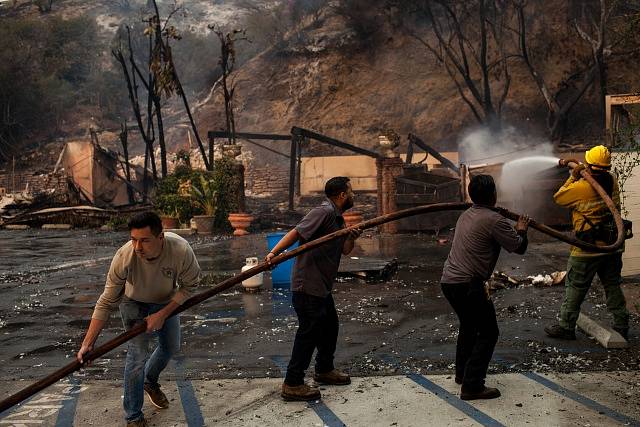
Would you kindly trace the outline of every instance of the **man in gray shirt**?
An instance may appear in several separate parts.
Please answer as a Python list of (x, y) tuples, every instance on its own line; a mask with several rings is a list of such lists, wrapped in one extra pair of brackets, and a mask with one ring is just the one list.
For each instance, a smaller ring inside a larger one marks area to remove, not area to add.
[(468, 190), (474, 205), (460, 216), (457, 222), (451, 250), (444, 266), (441, 285), (444, 294), (459, 318), (460, 324), (456, 350), (456, 383), (462, 384), (461, 399), (465, 400), (498, 398), (500, 394), (499, 389), (484, 387), (486, 374), (499, 334), (494, 306), (484, 288), (484, 282), (491, 276), (502, 248), (523, 255), (528, 245), (527, 232), (529, 219), (525, 216), (519, 217), (515, 230), (506, 219), (490, 208), (496, 205), (496, 188), (493, 178), (488, 175), (477, 175), (471, 179)]
[[(360, 230), (353, 230), (348, 237), (334, 240), (298, 256), (293, 267), (292, 280), (292, 303), (298, 317), (299, 324), (281, 395), (286, 400), (294, 400), (307, 401), (320, 399), (321, 395), (319, 390), (304, 383), (305, 370), (309, 367), (314, 350), (317, 350), (314, 380), (319, 384), (342, 385), (350, 384), (350, 376), (336, 369), (333, 362), (339, 327), (338, 318), (331, 292), (337, 274), (341, 256), (352, 251), (355, 239), (361, 234)], [(319, 206), (311, 210), (294, 229), (288, 232), (265, 258), (267, 262), (298, 240), (303, 244), (339, 230), (345, 228), (342, 213), (353, 206), (353, 191), (348, 177), (334, 177), (327, 181), (325, 188), (327, 199)]]

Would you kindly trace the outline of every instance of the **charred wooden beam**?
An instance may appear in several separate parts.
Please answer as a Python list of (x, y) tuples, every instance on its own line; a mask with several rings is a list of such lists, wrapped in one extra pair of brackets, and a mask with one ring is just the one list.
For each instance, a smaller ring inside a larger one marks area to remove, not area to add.
[(410, 138), (409, 141), (406, 158), (405, 163), (406, 164), (412, 164), (413, 154), (414, 149), (413, 148), (414, 144), (412, 140)]
[(251, 144), (278, 155), (284, 157), (288, 159), (290, 157), (289, 155), (270, 148), (266, 146), (246, 138), (237, 137)]
[(451, 169), (457, 173), (459, 173), (459, 168), (452, 162), (448, 159), (443, 156), (436, 150), (431, 147), (423, 141), (418, 137), (410, 133), (408, 136), (410, 143), (414, 144), (433, 156), (443, 165)]
[(292, 135), (296, 135), (303, 137), (314, 139), (318, 141), (354, 152), (360, 154), (375, 158), (382, 158), (379, 154), (369, 150), (344, 142), (318, 133), (302, 128), (296, 127), (294, 126), (291, 131)]
[(290, 150), (289, 189), (289, 202), (288, 206), (289, 210), (293, 210), (294, 208), (295, 176), (296, 178), (296, 157), (298, 145), (298, 137), (294, 136), (291, 140), (290, 146)]
[[(286, 140), (288, 141), (292, 139), (291, 135), (274, 134), (258, 133), (235, 132), (235, 137), (245, 139), (275, 140)], [(226, 138), (229, 136), (229, 132), (223, 131), (209, 131), (208, 134), (209, 138)]]

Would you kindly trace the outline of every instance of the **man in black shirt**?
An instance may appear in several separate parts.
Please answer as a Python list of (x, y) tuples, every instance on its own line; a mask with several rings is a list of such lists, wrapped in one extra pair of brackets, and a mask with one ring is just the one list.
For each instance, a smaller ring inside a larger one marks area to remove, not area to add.
[[(362, 232), (354, 229), (348, 237), (334, 240), (298, 256), (293, 267), (292, 280), (292, 303), (298, 317), (299, 326), (295, 338), (292, 352), (281, 394), (285, 400), (298, 400), (305, 401), (321, 399), (320, 390), (304, 383), (305, 372), (309, 365), (315, 349), (317, 350), (314, 380), (319, 384), (342, 385), (350, 384), (350, 376), (334, 368), (333, 362), (339, 327), (338, 318), (331, 292), (342, 254), (348, 254), (353, 250), (355, 240)], [(349, 177), (335, 177), (326, 182), (325, 189), (327, 199), (319, 206), (311, 210), (294, 229), (288, 232), (265, 258), (267, 262), (297, 241), (303, 244), (339, 230), (345, 227), (342, 213), (353, 206), (353, 193)]]

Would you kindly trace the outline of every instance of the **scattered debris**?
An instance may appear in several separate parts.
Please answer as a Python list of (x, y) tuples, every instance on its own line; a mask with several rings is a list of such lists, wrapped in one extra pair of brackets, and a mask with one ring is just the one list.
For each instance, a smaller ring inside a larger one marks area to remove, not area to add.
[(558, 285), (563, 284), (566, 276), (566, 271), (557, 271), (550, 274), (543, 275), (539, 274), (535, 276), (528, 276), (527, 279), (530, 279), (533, 286), (540, 287), (545, 287), (554, 286)]
[(510, 276), (503, 272), (495, 271), (490, 278), (486, 283), (487, 287), (490, 291), (494, 291), (500, 289), (518, 287), (522, 282)]
[(44, 229), (63, 230), (69, 230), (73, 228), (72, 224), (43, 224), (41, 228)]
[(338, 273), (338, 277), (355, 277), (364, 279), (368, 281), (382, 281), (386, 280), (397, 271), (398, 267), (397, 259), (382, 259), (366, 257), (344, 257), (341, 262)]
[(566, 271), (557, 271), (550, 274), (539, 274), (535, 276), (529, 276), (525, 279), (517, 279), (500, 271), (495, 271), (486, 283), (488, 291), (495, 291), (500, 289), (513, 288), (521, 286), (525, 286), (546, 287), (559, 285), (563, 284), (566, 276)]

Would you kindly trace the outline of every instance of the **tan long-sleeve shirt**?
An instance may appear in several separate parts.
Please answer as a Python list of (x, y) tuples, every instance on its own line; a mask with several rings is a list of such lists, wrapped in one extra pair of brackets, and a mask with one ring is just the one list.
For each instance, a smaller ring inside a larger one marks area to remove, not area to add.
[(201, 270), (192, 248), (186, 240), (174, 233), (164, 232), (164, 243), (161, 254), (151, 262), (136, 255), (131, 240), (122, 246), (116, 253), (112, 261), (107, 277), (104, 291), (97, 301), (92, 317), (101, 320), (108, 320), (111, 311), (116, 310), (124, 294), (129, 299), (141, 302), (163, 304), (174, 301), (180, 305), (192, 295), (192, 290), (200, 279)]

